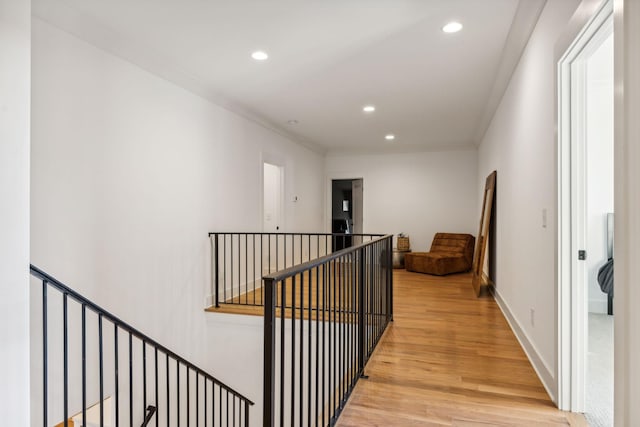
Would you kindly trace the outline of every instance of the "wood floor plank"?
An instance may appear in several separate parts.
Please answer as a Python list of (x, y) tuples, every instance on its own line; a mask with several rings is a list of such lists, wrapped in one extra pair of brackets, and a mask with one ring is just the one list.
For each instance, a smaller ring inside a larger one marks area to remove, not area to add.
[(440, 277), (394, 270), (394, 321), (387, 330), (366, 368), (368, 378), (359, 381), (337, 424), (342, 427), (359, 426), (456, 426), (461, 427), (494, 426), (588, 426), (582, 415), (560, 411), (553, 404), (495, 302), (491, 297), (476, 298), (471, 285), (471, 274), (464, 274)]

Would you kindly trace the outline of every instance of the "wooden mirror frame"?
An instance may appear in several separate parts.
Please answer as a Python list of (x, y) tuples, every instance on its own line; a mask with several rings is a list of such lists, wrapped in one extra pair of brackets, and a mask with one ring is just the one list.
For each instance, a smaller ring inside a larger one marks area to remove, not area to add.
[(472, 267), (473, 276), (472, 279), (472, 285), (477, 296), (480, 296), (484, 288), (488, 284), (489, 280), (484, 274), (484, 270), (485, 258), (490, 227), (493, 214), (493, 204), (495, 191), (497, 171), (493, 171), (486, 179), (480, 224), (478, 235), (476, 239), (476, 245)]

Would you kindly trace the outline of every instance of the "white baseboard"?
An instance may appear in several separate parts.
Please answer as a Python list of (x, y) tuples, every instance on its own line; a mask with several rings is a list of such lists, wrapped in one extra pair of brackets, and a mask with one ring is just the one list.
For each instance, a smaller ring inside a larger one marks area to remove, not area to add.
[(494, 287), (492, 293), (497, 303), (524, 351), (537, 374), (550, 397), (553, 402), (557, 404), (556, 383), (554, 374), (544, 362), (539, 353), (527, 335), (513, 315), (508, 305), (502, 298)]
[[(220, 300), (222, 301), (225, 291), (227, 296), (233, 295), (236, 296), (243, 295), (247, 292), (250, 292), (254, 289), (258, 289), (262, 287), (262, 282), (261, 278), (256, 280), (231, 287), (227, 287), (226, 289), (220, 290)], [(210, 307), (214, 305), (214, 295), (210, 294), (205, 295), (205, 307)]]

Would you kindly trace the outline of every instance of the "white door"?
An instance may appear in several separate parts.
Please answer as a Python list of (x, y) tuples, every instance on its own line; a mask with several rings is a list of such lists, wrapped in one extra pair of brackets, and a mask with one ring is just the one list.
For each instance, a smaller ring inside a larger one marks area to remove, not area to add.
[(284, 174), (283, 167), (271, 163), (263, 162), (263, 232), (268, 234), (261, 236), (262, 266), (262, 275), (267, 274), (278, 270), (284, 267), (284, 243), (285, 236), (272, 233), (280, 233), (284, 230), (283, 223), (283, 199), (284, 191), (283, 187), (284, 183), (283, 178)]
[(263, 165), (263, 183), (264, 187), (263, 194), (263, 231), (271, 233), (279, 232), (282, 225), (282, 167), (265, 162)]

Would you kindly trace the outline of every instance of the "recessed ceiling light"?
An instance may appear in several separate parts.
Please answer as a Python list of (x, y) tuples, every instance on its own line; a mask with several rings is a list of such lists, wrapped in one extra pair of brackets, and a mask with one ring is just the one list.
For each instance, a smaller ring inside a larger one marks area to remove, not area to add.
[(453, 21), (447, 24), (443, 27), (442, 26), (442, 31), (446, 33), (455, 33), (461, 30), (463, 27), (461, 23)]
[(367, 113), (370, 113), (375, 111), (375, 106), (371, 105), (368, 105), (363, 107), (363, 111)]
[(293, 119), (294, 120), (289, 120), (286, 122), (290, 125), (297, 125), (299, 122), (297, 120)]
[(261, 61), (268, 59), (268, 55), (266, 52), (262, 51), (256, 51), (252, 53), (251, 56), (254, 60)]
[(395, 135), (391, 134), (387, 134), (385, 137), (385, 138), (387, 141), (391, 141), (395, 139)]

